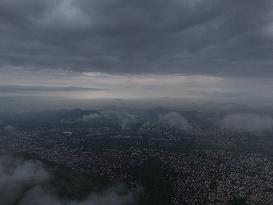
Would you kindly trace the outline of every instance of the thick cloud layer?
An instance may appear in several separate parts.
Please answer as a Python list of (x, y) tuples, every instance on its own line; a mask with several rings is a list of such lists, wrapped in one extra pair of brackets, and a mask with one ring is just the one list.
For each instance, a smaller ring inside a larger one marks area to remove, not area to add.
[(224, 117), (220, 122), (220, 124), (221, 128), (238, 131), (249, 132), (257, 132), (267, 130), (269, 130), (273, 128), (273, 120), (272, 118), (268, 116), (250, 113), (238, 113), (234, 114), (230, 114)]
[(73, 200), (67, 200), (67, 199), (58, 197), (46, 184), (51, 180), (51, 174), (47, 168), (43, 164), (38, 161), (25, 160), (12, 157), (8, 156), (0, 156), (0, 204), (3, 205), (19, 204), (22, 205), (88, 205), (92, 204), (99, 205), (113, 205), (134, 204), (134, 196), (129, 192), (121, 195), (119, 192), (124, 191), (124, 187), (113, 187), (103, 193), (99, 194), (95, 193), (91, 193), (86, 199), (81, 201)]
[(92, 1), (84, 0), (27, 0), (23, 1), (17, 0), (0, 0), (0, 69), (4, 70), (14, 66), (21, 69), (30, 68), (39, 70), (44, 69), (62, 69), (87, 72), (94, 71), (113, 73), (166, 73), (197, 74), (231, 76), (273, 76), (272, 44), (273, 40), (273, 12), (271, 0), (238, 0), (234, 1), (226, 0), (126, 0), (96, 0)]

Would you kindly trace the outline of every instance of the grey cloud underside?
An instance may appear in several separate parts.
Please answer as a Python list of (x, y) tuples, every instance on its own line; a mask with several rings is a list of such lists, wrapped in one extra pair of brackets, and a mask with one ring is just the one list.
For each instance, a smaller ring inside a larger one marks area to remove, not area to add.
[(226, 0), (117, 0), (96, 0), (92, 1), (84, 0), (27, 0), (23, 2), (19, 0), (1, 0), (0, 5), (0, 69), (6, 69), (10, 66), (16, 66), (24, 68), (41, 69), (63, 69), (83, 72), (90, 71), (113, 73), (165, 73), (198, 74), (229, 76), (273, 76), (273, 62), (272, 57), (273, 33), (272, 6), (272, 0), (238, 0), (234, 1)]
[(70, 91), (99, 91), (104, 89), (93, 88), (79, 87), (74, 87), (70, 86), (66, 87), (62, 87), (50, 86), (52, 87), (46, 86), (25, 86), (19, 85), (21, 86), (13, 85), (0, 85), (0, 93), (6, 93), (21, 92), (52, 92), (52, 91), (56, 92), (63, 91), (63, 92)]

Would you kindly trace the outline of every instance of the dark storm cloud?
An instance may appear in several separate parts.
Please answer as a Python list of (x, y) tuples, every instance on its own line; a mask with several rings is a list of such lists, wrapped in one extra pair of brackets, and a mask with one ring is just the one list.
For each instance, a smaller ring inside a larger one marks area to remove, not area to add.
[(169, 73), (243, 76), (273, 76), (273, 64), (272, 55), (273, 35), (272, 0), (140, 0), (62, 0), (58, 1), (48, 0), (0, 0), (0, 63), (1, 69), (6, 69), (11, 66), (36, 69), (62, 69), (87, 72), (91, 71), (114, 73)]

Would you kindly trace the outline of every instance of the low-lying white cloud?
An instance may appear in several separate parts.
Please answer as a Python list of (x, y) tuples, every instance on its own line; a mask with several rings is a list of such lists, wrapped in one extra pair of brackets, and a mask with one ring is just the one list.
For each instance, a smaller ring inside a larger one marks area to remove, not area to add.
[(84, 115), (82, 118), (82, 120), (86, 122), (87, 122), (99, 119), (100, 117), (101, 119), (101, 115), (100, 115), (96, 113), (90, 113), (92, 114)]
[(41, 163), (32, 161), (25, 161), (17, 159), (7, 156), (1, 156), (0, 159), (0, 204), (4, 205), (8, 205), (13, 204), (18, 200), (20, 196), (22, 196), (25, 190), (48, 181), (50, 177), (50, 175), (46, 170)]
[(236, 113), (234, 114), (230, 114), (225, 116), (219, 123), (221, 128), (226, 129), (237, 131), (250, 132), (256, 132), (260, 131), (269, 130), (273, 128), (273, 120), (271, 117), (264, 115), (257, 114), (251, 113)]
[(119, 121), (121, 128), (125, 129), (126, 128), (127, 128), (129, 124), (134, 123), (138, 122), (137, 121), (137, 116), (135, 115), (124, 112), (117, 112), (116, 115)]
[(15, 204), (22, 205), (117, 205), (134, 204), (135, 195), (123, 186), (119, 186), (111, 187), (107, 190), (101, 193), (92, 192), (84, 199), (80, 201), (78, 200), (69, 200), (63, 197), (58, 196), (45, 184), (49, 184), (52, 178), (52, 174), (41, 162), (21, 159), (9, 156), (0, 156), (0, 205), (7, 205)]
[(93, 121), (105, 119), (109, 119), (116, 120), (116, 122), (118, 122), (123, 129), (127, 128), (129, 124), (134, 123), (136, 123), (138, 120), (137, 116), (133, 114), (127, 112), (119, 111), (102, 111), (104, 112), (97, 113), (93, 113), (86, 115), (83, 116), (82, 119), (85, 122), (91, 122)]
[(187, 130), (191, 128), (191, 126), (189, 122), (182, 116), (179, 113), (175, 112), (169, 112), (169, 113), (162, 115), (159, 116), (159, 122), (167, 126), (182, 130)]
[(40, 187), (36, 187), (28, 191), (20, 204), (21, 205), (117, 205), (134, 204), (133, 201), (133, 195), (130, 193), (122, 195), (118, 195), (118, 188), (112, 188), (101, 194), (97, 194), (93, 193), (88, 196), (85, 200), (81, 201), (68, 201), (57, 197), (47, 191), (46, 191)]

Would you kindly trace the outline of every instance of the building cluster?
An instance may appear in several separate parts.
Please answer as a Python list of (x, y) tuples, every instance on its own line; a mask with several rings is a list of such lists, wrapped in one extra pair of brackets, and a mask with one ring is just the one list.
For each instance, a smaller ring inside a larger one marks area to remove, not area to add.
[[(227, 142), (217, 148), (209, 148), (201, 146), (211, 139), (215, 139), (217, 135), (210, 137), (204, 137), (195, 143), (200, 144), (191, 151), (164, 149), (169, 146), (174, 146), (175, 142), (172, 137), (166, 140), (159, 138), (152, 138), (148, 141), (145, 141), (145, 137), (125, 135), (112, 135), (115, 131), (111, 131), (112, 138), (104, 138), (106, 131), (102, 132), (96, 131), (96, 135), (91, 135), (92, 132), (83, 132), (83, 130), (61, 130), (43, 130), (32, 132), (16, 132), (8, 135), (2, 134), (0, 140), (0, 150), (6, 150), (34, 154), (51, 161), (65, 165), (74, 169), (79, 169), (85, 171), (92, 171), (108, 177), (113, 180), (118, 180), (132, 186), (138, 184), (138, 179), (128, 171), (140, 167), (149, 159), (158, 160), (162, 163), (160, 168), (162, 172), (162, 177), (165, 177), (171, 185), (171, 190), (170, 203), (176, 205), (181, 204), (200, 205), (198, 204), (219, 205), (227, 204), (234, 200), (241, 200), (246, 202), (246, 204), (273, 204), (273, 160), (266, 155), (267, 154), (243, 150), (236, 150), (230, 149), (236, 147), (233, 138), (223, 138), (222, 142)], [(109, 144), (118, 140), (125, 143), (127, 149), (122, 149), (119, 145)], [(219, 132), (217, 137), (221, 138), (225, 134)], [(239, 136), (239, 140), (245, 140), (243, 136)], [(167, 137), (171, 133), (164, 133)], [(183, 143), (181, 140), (176, 143)], [(128, 143), (134, 140), (134, 143)]]

